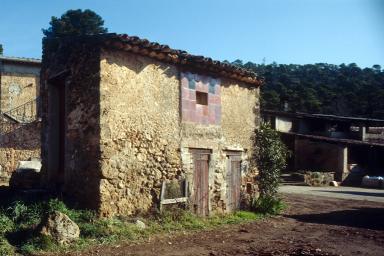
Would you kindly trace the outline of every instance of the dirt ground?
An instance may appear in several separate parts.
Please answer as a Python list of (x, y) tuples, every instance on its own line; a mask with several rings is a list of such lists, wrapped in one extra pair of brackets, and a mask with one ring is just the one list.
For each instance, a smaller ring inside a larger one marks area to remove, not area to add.
[(146, 242), (121, 244), (117, 246), (100, 246), (83, 253), (74, 253), (70, 255), (208, 255), (212, 256), (233, 255), (258, 255), (262, 256), (289, 255), (313, 255), (317, 256), (328, 255), (384, 255), (384, 203), (339, 199), (303, 195), (287, 194), (282, 197), (289, 206), (283, 215), (241, 225), (229, 225), (215, 230), (194, 232), (186, 234), (166, 235), (153, 238)]

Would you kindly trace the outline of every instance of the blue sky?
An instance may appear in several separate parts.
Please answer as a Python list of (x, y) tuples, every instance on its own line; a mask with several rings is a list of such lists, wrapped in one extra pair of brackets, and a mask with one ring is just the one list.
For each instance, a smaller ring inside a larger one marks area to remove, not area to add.
[(261, 63), (264, 57), (267, 64), (272, 62), (302, 64), (324, 62), (337, 64), (354, 62), (363, 67), (370, 67), (374, 64), (384, 65), (384, 0), (192, 0), (188, 1), (176, 0), (107, 0), (0, 0), (0, 41), (4, 48), (4, 55), (41, 58), (41, 29), (48, 27), (51, 16), (59, 16), (69, 9), (90, 9), (102, 16), (110, 32), (125, 33), (138, 36), (169, 45), (173, 48), (186, 50), (191, 53), (208, 56), (215, 59), (232, 61), (238, 59)]

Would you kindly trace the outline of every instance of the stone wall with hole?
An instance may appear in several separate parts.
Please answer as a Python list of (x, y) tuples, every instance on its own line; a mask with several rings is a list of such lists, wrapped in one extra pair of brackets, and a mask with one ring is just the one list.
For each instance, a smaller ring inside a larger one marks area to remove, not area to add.
[[(246, 84), (190, 71), (174, 65), (157, 61), (151, 58), (132, 53), (104, 48), (93, 41), (66, 42), (64, 40), (44, 46), (42, 87), (41, 91), (42, 103), (43, 141), (42, 152), (44, 176), (47, 184), (55, 185), (60, 190), (73, 197), (79, 207), (97, 209), (101, 216), (130, 215), (149, 212), (156, 209), (159, 205), (162, 182), (187, 179), (189, 183), (189, 196), (193, 196), (193, 160), (189, 150), (194, 148), (211, 149), (209, 165), (209, 213), (224, 212), (228, 210), (226, 203), (227, 194), (226, 185), (227, 152), (237, 151), (243, 159), (241, 169), (243, 194), (254, 190), (254, 178), (256, 171), (249, 158), (253, 152), (252, 136), (258, 123), (258, 89), (249, 88)], [(54, 114), (50, 108), (54, 105), (55, 99), (50, 91), (64, 85), (66, 98), (64, 116), (65, 161), (62, 172), (50, 167), (51, 158), (59, 148), (59, 141), (52, 142), (54, 128)], [(208, 104), (207, 107), (200, 107), (198, 119), (184, 116), (184, 112), (193, 110), (194, 95), (188, 95), (188, 107), (184, 106), (186, 97), (182, 92), (182, 78), (185, 73), (205, 82), (187, 91), (209, 93), (209, 86), (213, 87), (209, 81), (216, 81), (210, 95), (202, 95), (198, 105)], [(250, 190), (246, 190), (249, 184), (253, 185)], [(210, 112), (209, 104), (214, 107)]]
[(9, 180), (12, 174), (18, 166), (18, 162), (28, 160), (32, 158), (40, 158), (40, 122), (37, 121), (35, 122), (23, 125), (4, 121), (0, 123), (0, 184), (5, 185), (9, 185)]
[[(33, 158), (40, 158), (40, 124), (37, 119), (33, 123), (21, 124), (13, 121), (3, 116), (3, 113), (18, 107), (19, 106), (35, 99), (39, 93), (39, 74), (40, 68), (38, 64), (12, 63), (1, 63), (0, 84), (0, 174), (0, 180), (1, 184), (8, 185), (12, 172), (16, 170), (19, 161), (24, 161)], [(37, 109), (36, 104), (32, 104), (28, 109), (20, 109), (15, 115), (22, 116), (25, 112), (28, 117), (32, 116), (36, 117)]]
[[(101, 134), (100, 138), (102, 178), (100, 183), (101, 203), (101, 213), (106, 216), (117, 214), (134, 214), (141, 211), (146, 212), (158, 206), (162, 181), (187, 178), (190, 184), (188, 194), (193, 195), (193, 162), (189, 149), (194, 148), (211, 149), (209, 168), (209, 209), (211, 213), (226, 211), (226, 150), (235, 150), (240, 151), (243, 159), (242, 169), (244, 193), (247, 182), (254, 184), (254, 171), (250, 166), (249, 160), (252, 153), (252, 137), (258, 122), (258, 89), (251, 89), (244, 84), (224, 79), (218, 89), (219, 95), (221, 90), (222, 100), (216, 100), (212, 115), (215, 119), (209, 120), (209, 108), (207, 107), (207, 120), (203, 119), (203, 113), (192, 117), (196, 110), (196, 100), (190, 94), (198, 89), (203, 91), (206, 84), (208, 94), (210, 79), (220, 84), (220, 79), (189, 73), (189, 77), (197, 78), (196, 88), (190, 90), (186, 82), (182, 82), (186, 74), (177, 67), (133, 54), (116, 51), (103, 51), (101, 59), (100, 116)], [(188, 92), (188, 98), (183, 94), (183, 90)], [(189, 107), (182, 107), (183, 103)], [(217, 107), (220, 112), (215, 113)]]
[(187, 178), (190, 182), (190, 194), (193, 195), (193, 179), (194, 173), (193, 156), (190, 152), (191, 148), (207, 149), (211, 150), (209, 165), (209, 213), (223, 213), (231, 210), (227, 203), (227, 158), (229, 152), (238, 152), (242, 159), (241, 170), (242, 182), (241, 180), (242, 188), (241, 195), (244, 200), (257, 190), (255, 179), (257, 171), (254, 165), (251, 161), (251, 156), (253, 152), (253, 136), (259, 122), (259, 89), (253, 89), (242, 83), (227, 79), (220, 79), (220, 96), (219, 100), (220, 110), (220, 123), (217, 125), (205, 125), (198, 122), (192, 122), (188, 121), (182, 122), (181, 129), (181, 151), (183, 167)]
[(298, 170), (312, 171), (327, 172), (335, 172), (335, 176), (336, 180), (341, 181), (348, 172), (347, 166), (348, 164), (348, 146), (340, 144), (335, 144), (323, 141), (311, 140), (306, 138), (302, 138), (296, 137), (295, 142), (295, 169)]
[[(181, 92), (183, 88), (182, 77), (184, 73), (178, 67), (155, 61), (149, 58), (117, 51), (105, 50), (101, 53), (100, 112), (100, 145), (102, 177), (100, 183), (100, 213), (105, 216), (118, 214), (133, 214), (150, 211), (158, 206), (162, 182), (166, 180), (182, 179), (186, 178), (189, 182), (189, 194), (193, 195), (193, 162), (189, 149), (194, 148), (211, 149), (209, 168), (209, 209), (211, 213), (226, 211), (226, 165), (227, 157), (226, 150), (238, 150), (243, 158), (242, 170), (244, 192), (248, 181), (254, 184), (254, 171), (249, 161), (253, 150), (252, 137), (258, 123), (258, 89), (250, 89), (244, 84), (224, 79), (221, 86), (222, 100), (215, 101), (215, 108), (219, 108), (220, 113), (216, 113), (217, 120), (203, 120), (201, 114), (198, 120), (191, 116), (185, 118), (186, 111), (192, 112), (190, 108), (182, 108), (185, 98)], [(210, 76), (190, 75), (203, 78), (207, 85)], [(216, 82), (221, 79), (213, 78)], [(198, 80), (195, 88), (199, 86)], [(191, 96), (190, 101), (194, 101)]]

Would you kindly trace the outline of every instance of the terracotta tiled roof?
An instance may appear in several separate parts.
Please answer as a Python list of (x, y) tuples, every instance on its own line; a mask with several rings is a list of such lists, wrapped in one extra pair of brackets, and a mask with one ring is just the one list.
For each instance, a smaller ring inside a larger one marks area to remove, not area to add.
[(223, 62), (217, 61), (207, 57), (189, 54), (187, 51), (172, 49), (167, 45), (163, 45), (133, 36), (129, 36), (125, 34), (106, 34), (103, 41), (105, 46), (117, 49), (131, 52), (150, 57), (162, 61), (186, 67), (200, 70), (215, 74), (219, 76), (225, 77), (241, 81), (257, 86), (262, 85), (262, 80), (255, 73), (243, 68)]

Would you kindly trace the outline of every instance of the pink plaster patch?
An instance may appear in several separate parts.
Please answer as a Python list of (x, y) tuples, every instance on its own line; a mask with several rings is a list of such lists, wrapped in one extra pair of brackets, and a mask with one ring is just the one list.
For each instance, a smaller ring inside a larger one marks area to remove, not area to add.
[[(207, 76), (200, 75), (188, 73), (181, 73), (181, 102), (182, 120), (184, 121), (202, 124), (207, 125), (209, 124), (214, 125), (220, 125), (221, 119), (221, 108), (220, 85), (220, 80), (211, 78)], [(196, 92), (201, 92), (208, 93), (208, 102), (206, 103), (196, 104)], [(189, 89), (189, 79), (193, 78), (196, 82), (195, 89)], [(214, 84), (214, 90), (212, 91), (212, 84)]]
[(201, 83), (203, 82), (198, 82), (196, 85), (196, 91), (198, 91), (208, 93), (208, 85), (206, 84)]
[(196, 101), (189, 101), (189, 103), (188, 110), (191, 111), (195, 111), (196, 109)]
[(196, 100), (196, 91), (193, 90), (189, 90), (189, 100), (197, 101)]
[(215, 89), (215, 94), (218, 96), (222, 95), (221, 94), (221, 89), (220, 84), (216, 84)]
[(205, 116), (208, 116), (208, 106), (204, 105), (202, 106), (203, 108), (202, 107), (203, 111), (203, 115)]
[(182, 87), (182, 99), (187, 99), (188, 101), (190, 93), (189, 91), (191, 91), (187, 88)]
[(189, 104), (189, 100), (185, 99), (182, 99), (181, 104), (182, 111), (183, 110), (188, 110)]
[(182, 74), (181, 82), (182, 88), (188, 88), (189, 84), (188, 78), (186, 76), (182, 76), (185, 74)]

